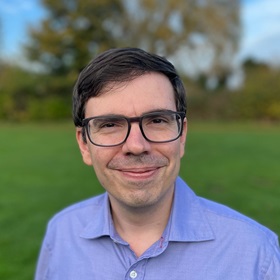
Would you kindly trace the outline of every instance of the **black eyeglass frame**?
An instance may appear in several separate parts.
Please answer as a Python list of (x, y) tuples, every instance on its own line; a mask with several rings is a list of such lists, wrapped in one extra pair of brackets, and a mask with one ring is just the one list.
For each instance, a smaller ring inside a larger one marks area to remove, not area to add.
[[(176, 140), (180, 137), (182, 136), (183, 128), (183, 123), (186, 116), (187, 115), (183, 112), (179, 112), (170, 110), (164, 110), (160, 111), (155, 111), (148, 113), (141, 115), (143, 116), (137, 117), (131, 117), (131, 118), (121, 115), (110, 115), (98, 116), (86, 118), (82, 120), (82, 128), (86, 131), (88, 138), (93, 145), (101, 147), (112, 147), (119, 146), (126, 142), (127, 139), (130, 133), (131, 127), (131, 123), (136, 122), (138, 122), (140, 130), (145, 140), (152, 143), (166, 143), (171, 142)], [(123, 141), (117, 144), (109, 145), (98, 144), (93, 142), (90, 136), (89, 127), (88, 123), (93, 119), (102, 119), (105, 117), (118, 117), (126, 120), (128, 124), (127, 134)], [(142, 124), (143, 119), (147, 117), (155, 115), (156, 116), (162, 113), (177, 114), (180, 118), (181, 122), (181, 126), (177, 136), (174, 138), (169, 140), (161, 141), (155, 141), (151, 140), (145, 135)]]

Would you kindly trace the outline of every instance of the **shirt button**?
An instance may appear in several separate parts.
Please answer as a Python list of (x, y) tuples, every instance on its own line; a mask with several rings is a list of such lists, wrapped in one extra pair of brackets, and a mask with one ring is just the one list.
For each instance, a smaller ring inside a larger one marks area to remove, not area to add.
[(135, 279), (137, 276), (137, 272), (134, 270), (130, 272), (130, 278)]

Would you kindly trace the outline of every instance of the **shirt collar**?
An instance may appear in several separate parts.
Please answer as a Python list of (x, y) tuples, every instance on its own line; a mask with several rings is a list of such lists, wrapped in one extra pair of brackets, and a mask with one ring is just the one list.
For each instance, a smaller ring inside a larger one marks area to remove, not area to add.
[[(182, 179), (178, 177), (176, 181), (173, 206), (169, 221), (164, 234), (169, 241), (186, 242), (195, 242), (211, 240), (215, 239), (214, 234), (199, 202), (198, 198)], [(99, 207), (97, 209), (93, 215), (92, 219), (93, 221), (88, 224), (81, 233), (80, 237), (88, 239), (93, 239), (105, 236), (109, 236), (114, 240), (124, 244), (124, 242), (117, 233), (114, 227), (111, 215), (108, 194), (105, 193)]]
[(84, 238), (91, 239), (98, 238), (104, 236), (109, 236), (110, 234), (110, 230), (112, 227), (112, 221), (110, 208), (109, 203), (108, 194), (104, 193), (99, 205), (92, 214), (92, 221), (88, 223), (79, 236)]
[(199, 198), (195, 194), (179, 176), (176, 181), (174, 199), (173, 206), (169, 222), (168, 237), (167, 237), (169, 241), (186, 242), (194, 242), (214, 240), (215, 236), (201, 205)]

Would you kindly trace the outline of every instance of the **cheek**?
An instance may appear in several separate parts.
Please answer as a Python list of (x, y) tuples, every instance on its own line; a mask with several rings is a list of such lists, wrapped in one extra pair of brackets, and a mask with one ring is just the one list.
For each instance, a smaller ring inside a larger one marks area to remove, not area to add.
[(96, 174), (98, 177), (105, 173), (109, 162), (111, 161), (115, 154), (108, 148), (97, 147), (94, 151), (92, 150), (90, 154), (91, 158), (92, 165), (94, 169)]
[(162, 155), (169, 159), (169, 163), (172, 165), (177, 165), (184, 153), (184, 149), (182, 144), (178, 141), (180, 140), (175, 140), (177, 141), (167, 143), (166, 146), (162, 147), (160, 151), (159, 151), (161, 155)]
[(101, 185), (106, 190), (108, 190), (108, 186), (111, 186), (114, 182), (114, 177), (110, 169), (108, 169), (108, 163), (109, 163), (113, 156), (105, 151), (104, 152), (100, 151), (102, 152), (98, 152), (91, 154), (91, 159), (93, 168), (96, 176), (98, 180)]
[(106, 158), (103, 154), (103, 157), (101, 152), (101, 154), (97, 152), (91, 152), (90, 157), (91, 155), (91, 161), (94, 168), (94, 169), (98, 169), (98, 168), (102, 169), (105, 163), (104, 163)]
[(106, 171), (106, 166), (105, 162), (104, 157), (101, 157), (97, 154), (91, 154), (91, 160), (94, 171), (96, 176), (101, 184), (102, 185), (103, 185), (103, 181), (104, 175)]
[(177, 143), (169, 153), (170, 156), (171, 154), (170, 160), (173, 162), (174, 166), (175, 169), (180, 168), (181, 160), (184, 154), (184, 145), (180, 142), (178, 143), (177, 141)]

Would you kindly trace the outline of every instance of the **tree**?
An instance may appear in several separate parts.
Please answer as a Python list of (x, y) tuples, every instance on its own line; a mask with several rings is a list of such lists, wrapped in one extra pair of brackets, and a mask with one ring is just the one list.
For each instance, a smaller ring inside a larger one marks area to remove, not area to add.
[(31, 39), (29, 44), (26, 48), (28, 56), (31, 60), (41, 62), (47, 70), (56, 75), (64, 75), (72, 70), (77, 71), (83, 68), (90, 58), (97, 53), (103, 50), (109, 45), (114, 45), (112, 33), (105, 25), (107, 20), (117, 20), (121, 13), (122, 6), (119, 0), (85, 0), (81, 1), (75, 0), (42, 0), (42, 3), (48, 12), (48, 17), (44, 19), (38, 28), (30, 28)]
[(223, 84), (232, 71), (232, 60), (239, 47), (239, 43), (241, 30), (240, 15), (240, 5), (239, 0), (142, 0), (129, 1), (125, 2), (130, 4), (126, 10), (126, 21), (121, 32), (117, 33), (122, 39), (123, 44), (140, 46), (150, 51), (160, 53), (166, 56), (173, 57), (179, 67), (189, 73), (195, 72), (207, 77), (216, 77), (219, 83)]
[(33, 93), (34, 83), (34, 76), (20, 68), (14, 65), (10, 65), (6, 63), (7, 64), (3, 64), (0, 70), (0, 118), (14, 120), (19, 120), (25, 118), (27, 105), (28, 102)]
[(41, 0), (43, 5), (48, 13), (46, 18), (36, 27), (30, 28), (30, 40), (26, 48), (27, 57), (34, 62), (39, 63), (47, 74), (43, 81), (45, 90), (45, 97), (54, 95), (67, 97), (66, 101), (69, 101), (69, 95), (72, 90), (73, 85), (77, 75), (93, 56), (99, 52), (104, 50), (109, 46), (116, 46), (112, 35), (112, 31), (107, 28), (106, 23), (113, 20), (118, 21), (120, 18), (122, 6), (120, 0), (85, 0), (81, 1), (77, 0)]
[[(221, 81), (231, 73), (231, 60), (238, 47), (240, 25), (239, 16), (239, 0), (233, 0), (134, 0), (60, 0), (41, 0), (48, 13), (47, 19), (43, 20), (39, 28), (30, 29), (31, 40), (27, 48), (27, 54), (31, 60), (40, 62), (50, 74), (54, 74), (60, 85), (60, 76), (65, 84), (69, 83), (94, 55), (108, 48), (124, 46), (132, 46), (144, 48), (148, 51), (159, 53), (178, 62), (179, 67), (191, 70), (196, 67), (197, 71), (208, 77), (215, 76)], [(208, 61), (207, 67), (197, 67), (198, 63)]]
[(279, 78), (280, 74), (280, 69), (274, 68), (264, 63), (259, 63), (251, 59), (244, 62), (244, 71), (246, 71), (246, 81), (243, 87), (240, 91), (239, 97), (238, 101), (236, 105), (236, 111), (244, 118), (254, 119), (273, 120), (280, 120), (280, 82)]

